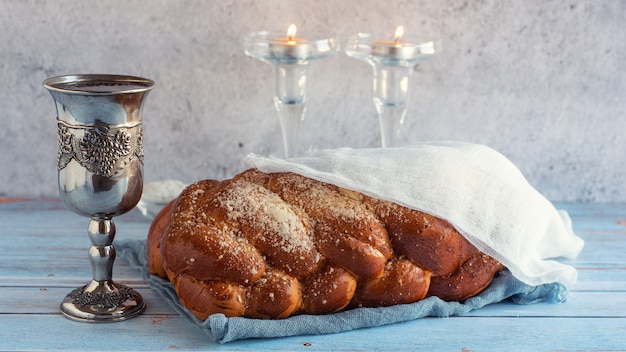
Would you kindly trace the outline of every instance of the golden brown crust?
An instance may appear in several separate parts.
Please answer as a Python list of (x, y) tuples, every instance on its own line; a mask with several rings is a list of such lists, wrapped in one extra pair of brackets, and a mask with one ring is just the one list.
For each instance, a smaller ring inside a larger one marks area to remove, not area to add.
[(418, 301), (424, 298), (427, 294), (430, 283), (431, 273), (420, 268), (404, 258), (395, 258), (386, 263), (384, 274), (380, 277), (365, 281), (360, 285), (352, 302), (352, 306), (365, 307), (378, 307), (409, 303)]
[(296, 174), (284, 173), (270, 175), (268, 183), (268, 188), (277, 194), (288, 203), (301, 208), (315, 220), (316, 243), (323, 255), (331, 261), (349, 270), (356, 275), (362, 277), (377, 277), (381, 275), (386, 261), (394, 255), (384, 226), (365, 205), (338, 192), (337, 187), (322, 183)]
[(230, 316), (242, 316), (245, 312), (245, 307), (244, 303), (249, 290), (243, 286), (220, 281), (200, 281), (188, 275), (180, 275), (175, 279), (174, 286), (180, 302), (184, 306), (193, 314), (201, 320), (207, 319), (209, 315), (220, 313)]
[(266, 188), (270, 178), (270, 174), (264, 173), (256, 169), (249, 169), (240, 173), (233, 177), (233, 180), (244, 180), (258, 185)]
[(274, 269), (265, 272), (263, 276), (254, 283), (247, 300), (248, 304), (246, 312), (246, 316), (253, 318), (273, 318), (278, 319), (285, 318), (293, 314), (301, 306), (301, 300), (300, 285), (297, 279), (282, 272)]
[(446, 221), (424, 213), (290, 173), (267, 174), (251, 169), (223, 182), (207, 180), (190, 185), (154, 219), (148, 238), (148, 252), (151, 273), (168, 278), (174, 286), (182, 304), (201, 320), (216, 312), (234, 316), (280, 319), (295, 314), (326, 314), (358, 306), (376, 307), (415, 302), (429, 295), (436, 295), (447, 300), (463, 300), (483, 290), (502, 267), (498, 262), (478, 251)]
[(354, 295), (357, 285), (357, 281), (355, 277), (347, 271), (341, 267), (333, 264), (329, 264), (311, 277), (303, 284), (302, 292), (303, 302), (301, 310), (305, 313), (310, 314), (325, 314), (337, 312), (345, 308), (351, 301)]
[(322, 257), (313, 243), (312, 236), (312, 225), (306, 214), (298, 213), (278, 196), (263, 187), (244, 179), (224, 181), (212, 190), (212, 199), (206, 203), (203, 213), (218, 222), (227, 224), (235, 229), (265, 256), (270, 265), (298, 278), (304, 278), (318, 269), (322, 263)]
[(477, 251), (449, 222), (425, 213), (411, 209), (386, 201), (365, 197), (364, 202), (369, 205), (385, 225), (395, 250), (421, 268), (431, 271), (436, 276), (445, 275), (450, 273), (477, 252)]
[(163, 241), (162, 250), (163, 263), (171, 281), (173, 277), (183, 274), (191, 276), (199, 280), (218, 280), (243, 284), (251, 283), (258, 279), (266, 269), (266, 263), (261, 253), (252, 245), (243, 238), (235, 236), (232, 231), (217, 229), (213, 227), (201, 224), (173, 223), (168, 226), (168, 231)]
[(149, 272), (164, 278), (168, 277), (163, 266), (161, 252), (160, 248), (163, 236), (168, 226), (171, 212), (174, 205), (178, 198), (177, 198), (169, 202), (164, 208), (162, 208), (157, 214), (150, 227), (149, 231), (149, 235), (147, 239), (147, 248), (149, 260)]
[(487, 255), (482, 253), (477, 253), (469, 259), (453, 272), (447, 275), (432, 278), (428, 294), (428, 296), (436, 296), (445, 301), (462, 301), (474, 296), (484, 290), (491, 282), (496, 274), (504, 268), (498, 261)]
[(386, 258), (392, 258), (392, 248), (383, 225), (365, 205), (354, 199), (345, 196), (340, 193), (338, 187), (310, 179), (303, 176), (291, 173), (271, 174), (268, 183), (268, 188), (279, 195), (288, 203), (299, 206), (316, 219), (326, 221), (329, 225), (336, 226), (337, 230), (368, 244), (380, 252)]
[(320, 219), (316, 224), (315, 229), (316, 244), (319, 250), (329, 261), (342, 267), (361, 278), (371, 278), (380, 277), (383, 273), (385, 264), (387, 260), (380, 251), (368, 244), (360, 241), (356, 238), (347, 233)]
[(198, 218), (197, 214), (200, 208), (204, 203), (211, 189), (215, 186), (219, 185), (220, 181), (210, 180), (203, 180), (192, 184), (184, 189), (179, 196), (177, 201), (173, 206), (170, 222), (189, 222), (193, 223), (198, 222), (202, 222), (203, 218)]

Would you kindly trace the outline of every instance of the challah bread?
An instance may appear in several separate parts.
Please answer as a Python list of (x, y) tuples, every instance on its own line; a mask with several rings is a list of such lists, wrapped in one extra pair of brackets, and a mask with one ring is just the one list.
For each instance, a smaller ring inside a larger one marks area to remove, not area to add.
[(291, 173), (266, 174), (251, 168), (229, 180), (221, 181), (205, 180), (192, 184), (158, 214), (152, 224), (147, 241), (150, 272), (171, 280), (181, 303), (202, 321), (213, 313), (254, 318), (280, 319), (296, 314), (326, 314), (357, 307), (377, 307), (416, 302), (428, 296), (437, 296), (448, 301), (462, 301), (482, 291), (504, 266), (476, 249), (446, 221), (424, 213)]

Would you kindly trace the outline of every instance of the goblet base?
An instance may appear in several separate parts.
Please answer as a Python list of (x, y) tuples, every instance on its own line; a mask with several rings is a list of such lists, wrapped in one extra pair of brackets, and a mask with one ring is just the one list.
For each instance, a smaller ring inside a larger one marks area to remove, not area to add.
[(116, 283), (112, 281), (92, 281), (91, 283), (76, 289), (69, 293), (65, 298), (60, 307), (62, 313), (65, 317), (75, 321), (94, 323), (107, 322), (115, 322), (130, 319), (139, 315), (145, 311), (145, 303), (141, 295), (136, 291), (124, 285)]

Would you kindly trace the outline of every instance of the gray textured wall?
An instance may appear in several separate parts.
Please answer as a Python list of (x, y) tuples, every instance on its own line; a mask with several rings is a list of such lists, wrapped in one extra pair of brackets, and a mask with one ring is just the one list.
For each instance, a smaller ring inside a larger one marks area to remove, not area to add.
[[(159, 85), (148, 97), (144, 116), (146, 181), (173, 178), (189, 182), (204, 178), (226, 178), (245, 168), (241, 158), (250, 152), (282, 155), (279, 124), (271, 102), (273, 85), (271, 67), (243, 55), (240, 38), (247, 32), (263, 29), (282, 31), (293, 21), (303, 31), (348, 35), (358, 32), (389, 32), (402, 23), (409, 34), (440, 35), (446, 49), (443, 55), (418, 67), (411, 85), (412, 95), (404, 141), (457, 140), (486, 144), (506, 154), (538, 189), (552, 200), (625, 202), (626, 139), (626, 0), (434, 1), (363, 0), (359, 1), (234, 1), (164, 0), (122, 1), (48, 0), (42, 1), (0, 0), (0, 196), (56, 196), (56, 128), (53, 101), (40, 84), (46, 77), (70, 73), (115, 73), (139, 75), (154, 79)], [(371, 68), (342, 54), (311, 67), (309, 105), (301, 139), (301, 148), (371, 147), (380, 145), (378, 127), (371, 99)]]

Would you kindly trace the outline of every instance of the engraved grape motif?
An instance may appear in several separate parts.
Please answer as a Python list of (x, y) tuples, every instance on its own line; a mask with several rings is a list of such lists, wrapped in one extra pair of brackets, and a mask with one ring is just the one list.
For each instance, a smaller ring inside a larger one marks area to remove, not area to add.
[[(114, 175), (128, 163), (124, 158), (132, 154), (132, 134), (123, 129), (113, 130), (111, 134), (107, 133), (107, 130), (96, 128), (97, 129), (86, 130), (84, 135), (79, 144), (82, 156), (82, 161), (87, 170), (96, 174), (110, 177)], [(118, 164), (122, 161), (122, 165)]]
[(68, 296), (72, 299), (72, 303), (78, 305), (79, 307), (90, 306), (96, 306), (101, 309), (111, 309), (123, 305), (126, 301), (135, 299), (137, 294), (131, 289), (121, 285), (116, 291), (108, 292), (101, 292), (93, 293), (89, 291), (85, 291), (86, 285), (72, 291)]
[(70, 162), (73, 157), (73, 136), (66, 126), (59, 124), (58, 127), (58, 146), (57, 155), (58, 169), (61, 170)]
[[(58, 170), (64, 169), (73, 158), (89, 171), (95, 174), (108, 177), (112, 177), (122, 170), (136, 157), (142, 164), (144, 155), (143, 148), (143, 135), (141, 126), (117, 128), (74, 128), (58, 123), (58, 149), (57, 154)], [(83, 131), (82, 135), (76, 131)]]
[(140, 127), (137, 134), (137, 147), (135, 153), (135, 154), (143, 164), (144, 155), (143, 140), (143, 131)]

